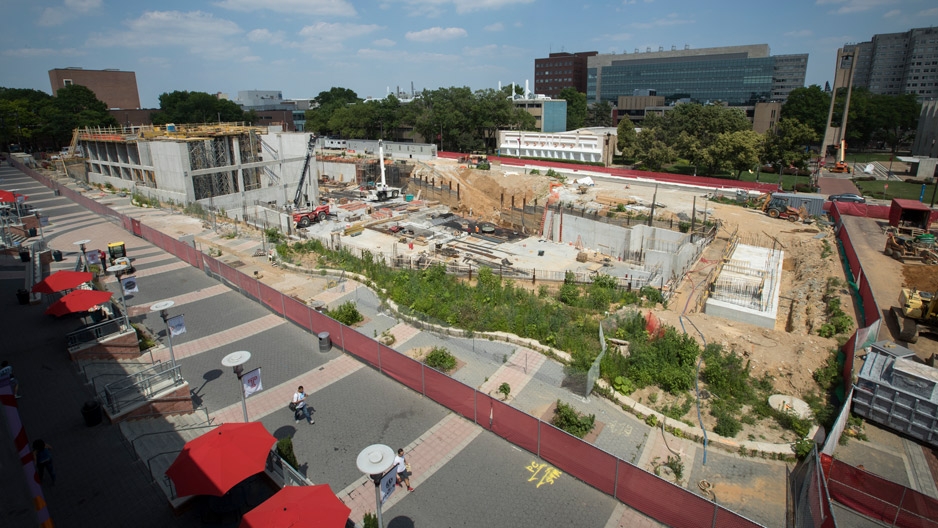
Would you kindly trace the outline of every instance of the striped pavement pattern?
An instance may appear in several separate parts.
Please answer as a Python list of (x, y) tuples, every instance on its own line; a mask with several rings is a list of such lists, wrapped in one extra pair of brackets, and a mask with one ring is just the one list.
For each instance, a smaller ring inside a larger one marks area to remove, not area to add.
[[(173, 346), (174, 355), (177, 360), (193, 356), (200, 353), (222, 347), (286, 323), (281, 316), (271, 314), (211, 335)], [(169, 348), (164, 349), (154, 352), (153, 357), (155, 361), (170, 361)]]

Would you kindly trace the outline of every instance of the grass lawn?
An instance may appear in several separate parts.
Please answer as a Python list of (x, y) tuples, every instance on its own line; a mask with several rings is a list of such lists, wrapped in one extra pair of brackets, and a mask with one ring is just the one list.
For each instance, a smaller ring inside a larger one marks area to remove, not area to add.
[[(779, 184), (779, 178), (777, 174), (758, 171), (754, 172), (742, 171), (739, 181)], [(783, 174), (781, 179), (781, 183), (785, 191), (793, 191), (796, 183), (804, 185), (810, 184), (811, 180), (810, 176), (799, 176)], [(676, 163), (669, 166), (662, 168), (662, 172), (667, 172), (676, 174), (693, 175), (693, 166)], [(721, 174), (709, 175), (698, 173), (699, 176), (703, 176), (738, 181), (735, 173), (730, 174)]]
[(866, 163), (876, 161), (883, 163), (884, 162), (888, 163), (892, 155), (888, 153), (853, 153), (847, 152), (845, 155), (845, 162), (850, 163)]
[[(854, 183), (860, 190), (863, 195), (871, 198), (891, 200), (893, 198), (919, 200), (922, 190), (923, 184), (892, 181), (888, 182), (888, 189), (884, 189), (885, 181), (855, 181)], [(924, 203), (931, 203), (932, 196), (935, 190), (935, 184), (925, 186)]]

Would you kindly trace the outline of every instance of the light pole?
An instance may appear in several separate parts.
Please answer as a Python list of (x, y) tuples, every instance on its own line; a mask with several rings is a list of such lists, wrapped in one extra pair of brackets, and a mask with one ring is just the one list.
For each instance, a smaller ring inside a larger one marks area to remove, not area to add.
[(175, 369), (176, 363), (174, 355), (172, 340), (172, 331), (169, 325), (168, 320), (169, 318), (167, 310), (176, 304), (171, 299), (166, 301), (162, 301), (150, 306), (150, 312), (158, 312), (165, 324), (167, 332), (167, 336), (169, 351), (170, 352), (171, 366)]
[(382, 489), (387, 490), (386, 495), (390, 494), (394, 489), (396, 474), (388, 471), (394, 467), (395, 452), (389, 447), (381, 444), (373, 444), (362, 450), (357, 457), (356, 464), (359, 470), (368, 476), (375, 483), (376, 513), (379, 528), (384, 528), (381, 511), (382, 499), (381, 495)]
[(73, 244), (79, 246), (80, 252), (79, 261), (83, 263), (83, 266), (87, 267), (87, 260), (85, 259), (86, 245), (92, 240), (85, 239), (73, 242)]
[(121, 298), (121, 302), (123, 309), (123, 314), (124, 324), (126, 328), (130, 328), (128, 309), (125, 298), (123, 285), (121, 281), (121, 274), (130, 267), (125, 264), (119, 264), (106, 268), (106, 272), (114, 273), (117, 280), (117, 283)]
[(250, 360), (251, 354), (249, 351), (237, 351), (229, 354), (224, 357), (221, 362), (223, 366), (232, 367), (234, 373), (238, 378), (244, 421), (247, 424), (248, 418), (244, 388), (241, 382), (243, 374), (243, 364)]

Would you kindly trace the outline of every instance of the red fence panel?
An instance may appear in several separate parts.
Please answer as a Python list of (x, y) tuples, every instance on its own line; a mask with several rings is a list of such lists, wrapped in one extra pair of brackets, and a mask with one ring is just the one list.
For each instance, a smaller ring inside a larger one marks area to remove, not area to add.
[(235, 288), (239, 288), (239, 277), (241, 274), (235, 269), (224, 263), (219, 262), (219, 268), (221, 276), (231, 287)]
[[(353, 334), (359, 334), (351, 329), (343, 326), (342, 324), (327, 316), (312, 309), (310, 313), (312, 332), (316, 334), (323, 332), (328, 332), (333, 343), (344, 350), (349, 351), (347, 336)], [(376, 361), (377, 357), (377, 348), (375, 344), (373, 356), (375, 359), (375, 365), (377, 365)]]
[(283, 297), (284, 314), (287, 318), (308, 331), (312, 331), (310, 315), (311, 309), (304, 303), (288, 296)]
[(895, 519), (898, 511), (898, 507), (888, 502), (862, 492), (839, 481), (828, 480), (828, 489), (831, 499), (836, 501), (851, 509), (870, 517), (890, 522)]
[(615, 483), (616, 457), (549, 424), (543, 422), (540, 427), (540, 456), (556, 466), (561, 467), (569, 474), (610, 495), (615, 494)]
[(265, 284), (258, 282), (259, 292), (259, 297), (262, 303), (272, 309), (276, 313), (283, 316), (283, 296), (280, 292)]
[(701, 526), (710, 526), (716, 505), (705, 499), (623, 461), (619, 461), (616, 496), (620, 501), (666, 525), (678, 528), (697, 528)]
[(244, 294), (256, 300), (260, 300), (260, 281), (254, 277), (250, 277), (240, 272), (239, 281), (239, 286)]
[(899, 526), (911, 526), (927, 528), (938, 528), (938, 500), (911, 489), (908, 489), (900, 504), (902, 510), (899, 515), (901, 522), (897, 520), (896, 524)]
[[(721, 506), (717, 506), (717, 516), (714, 526), (722, 528), (749, 528), (760, 527), (760, 525), (733, 512)], [(829, 515), (827, 519), (833, 519)]]
[(208, 269), (210, 273), (216, 277), (220, 277), (220, 262), (214, 258), (210, 256), (205, 254), (201, 254), (201, 258), (203, 263), (203, 269)]
[[(491, 421), (490, 429), (496, 434), (514, 444), (534, 454), (538, 454), (538, 433), (540, 426), (540, 421), (533, 417), (500, 401), (487, 397), (489, 408), (478, 406), (478, 422), (485, 427)], [(484, 403), (480, 393), (480, 403)]]
[[(346, 327), (341, 329), (344, 342), (343, 348), (360, 359), (372, 365), (377, 368), (380, 368), (379, 359), (379, 343), (376, 341), (350, 328)], [(330, 319), (336, 326), (341, 324)], [(318, 314), (321, 318), (327, 318), (323, 314)], [(318, 325), (314, 315), (314, 326)]]
[(392, 378), (412, 389), (422, 394), (424, 393), (423, 386), (423, 373), (424, 365), (412, 358), (398, 352), (391, 348), (379, 344), (380, 366), (381, 371)]
[(200, 251), (188, 244), (186, 250), (187, 257), (187, 261), (194, 267), (201, 270), (203, 265)]
[(435, 401), (470, 420), (475, 421), (475, 396), (476, 390), (439, 372), (426, 367), (423, 371), (424, 381), (424, 392), (426, 396)]
[(841, 229), (839, 235), (844, 247), (844, 251), (847, 258), (850, 269), (855, 278), (859, 274), (860, 266), (858, 258), (849, 235), (846, 229)]

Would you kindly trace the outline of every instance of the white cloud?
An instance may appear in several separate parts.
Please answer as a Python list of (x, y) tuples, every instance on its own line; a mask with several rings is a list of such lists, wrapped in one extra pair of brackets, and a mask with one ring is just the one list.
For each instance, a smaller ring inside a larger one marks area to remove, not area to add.
[(900, 15), (902, 11), (898, 10), (893, 10), (889, 11), (883, 15), (883, 18), (888, 18)]
[(504, 24), (500, 22), (497, 22), (483, 27), (483, 30), (489, 32), (498, 32), (504, 30)]
[(324, 52), (335, 52), (344, 50), (342, 43), (346, 40), (364, 36), (378, 30), (382, 27), (374, 24), (367, 25), (343, 23), (329, 23), (322, 22), (304, 27), (298, 33), (304, 40), (291, 46), (299, 48), (312, 55), (319, 56)]
[(827, 5), (840, 6), (829, 12), (835, 14), (845, 14), (858, 13), (885, 6), (894, 4), (899, 0), (816, 0), (816, 5)]
[(82, 12), (87, 12), (102, 6), (102, 0), (64, 0), (64, 4), (66, 8)]
[(802, 29), (800, 30), (795, 30), (784, 33), (784, 36), (788, 37), (799, 38), (805, 37), (809, 37), (814, 33), (808, 29)]
[(496, 10), (510, 6), (528, 4), (535, 0), (452, 0), (458, 13), (468, 13), (473, 11)]
[(41, 48), (19, 48), (17, 49), (11, 49), (2, 51), (4, 56), (23, 58), (43, 57), (52, 56), (82, 56), (86, 53), (68, 48), (63, 49)]
[(43, 10), (37, 22), (37, 25), (47, 27), (57, 26), (62, 24), (67, 20), (66, 11), (62, 8), (56, 8), (48, 7)]
[(667, 27), (686, 24), (691, 24), (695, 22), (692, 20), (679, 18), (678, 14), (672, 13), (663, 18), (656, 19), (649, 22), (637, 22), (630, 24), (630, 26), (639, 29), (650, 29), (662, 27)]
[(248, 55), (246, 47), (236, 44), (235, 37), (239, 37), (244, 33), (237, 24), (229, 20), (216, 18), (209, 14), (197, 11), (184, 13), (177, 11), (150, 11), (137, 18), (122, 23), (128, 29), (104, 34), (95, 34), (88, 39), (87, 45), (98, 47), (146, 47), (156, 49), (171, 47), (184, 47), (190, 54), (213, 59), (227, 59), (240, 58)]
[(352, 4), (345, 0), (280, 0), (269, 2), (254, 0), (222, 0), (213, 4), (222, 8), (238, 11), (248, 12), (266, 9), (272, 11), (291, 15), (338, 16), (354, 16), (358, 14)]
[(404, 4), (405, 8), (410, 15), (432, 18), (440, 16), (445, 13), (448, 7), (452, 6), (458, 14), (463, 14), (477, 11), (498, 10), (507, 7), (532, 3), (536, 0), (394, 0), (398, 3)]
[(139, 64), (140, 63), (148, 66), (161, 68), (165, 69), (171, 66), (171, 62), (168, 58), (164, 57), (142, 57), (138, 59)]
[(396, 45), (396, 42), (390, 39), (382, 38), (383, 39), (378, 39), (372, 42), (374, 45), (380, 47), (391, 47)]
[[(916, 13), (916, 18), (929, 17), (938, 15), (938, 8), (933, 8), (925, 10)], [(889, 13), (886, 14), (889, 15)]]
[(463, 55), (471, 57), (489, 57), (494, 56), (497, 54), (499, 46), (495, 44), (490, 44), (478, 47), (463, 47)]
[(616, 34), (604, 34), (593, 38), (592, 40), (595, 41), (605, 42), (606, 41), (627, 41), (632, 39), (633, 35), (629, 33), (618, 33)]
[(284, 31), (278, 31), (272, 32), (265, 28), (261, 29), (257, 29), (250, 31), (247, 35), (248, 39), (253, 42), (262, 42), (272, 44), (279, 44), (284, 42)]
[(452, 27), (450, 28), (442, 28), (438, 26), (415, 32), (408, 32), (404, 35), (407, 40), (419, 42), (436, 42), (466, 37), (468, 34), (465, 29)]
[(366, 59), (384, 61), (392, 61), (396, 64), (402, 64), (406, 63), (415, 64), (422, 64), (431, 62), (448, 63), (459, 60), (461, 56), (450, 54), (428, 52), (402, 52), (386, 50), (380, 50), (365, 48), (357, 51), (357, 56)]

